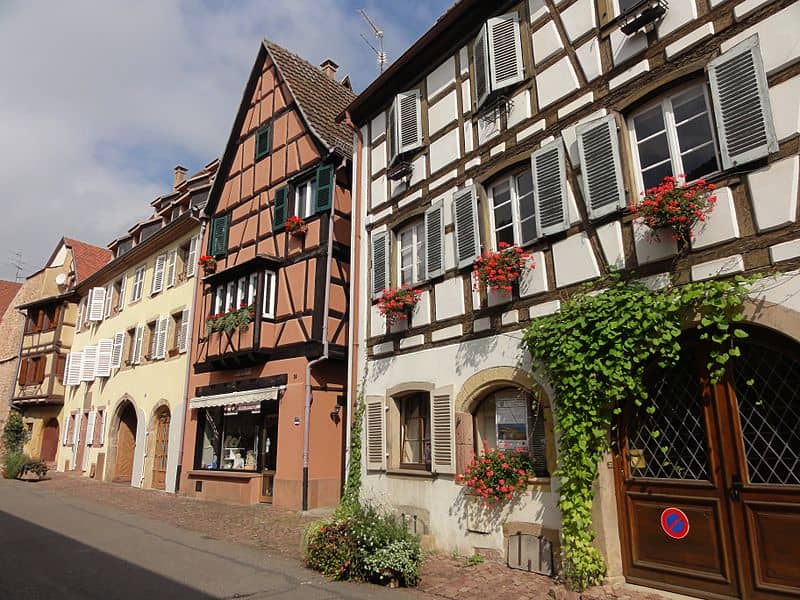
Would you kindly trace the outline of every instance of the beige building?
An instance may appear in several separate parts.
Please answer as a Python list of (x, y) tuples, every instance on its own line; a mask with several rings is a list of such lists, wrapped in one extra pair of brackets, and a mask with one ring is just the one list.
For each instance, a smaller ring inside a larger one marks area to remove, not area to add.
[(10, 398), (16, 378), (16, 369), (20, 340), (22, 333), (24, 316), (14, 307), (21, 302), (20, 298), (26, 293), (22, 288), (22, 283), (0, 280), (0, 431), (2, 431), (10, 408)]
[(216, 170), (216, 161), (186, 180), (184, 168), (176, 168), (174, 191), (153, 201), (154, 215), (130, 229), (127, 235), (109, 244), (115, 259), (79, 286), (78, 322), (73, 348), (67, 359), (65, 413), (68, 420), (58, 464), (59, 470), (74, 470), (101, 480), (127, 482), (134, 486), (175, 491), (178, 465), (188, 363), (189, 327), (201, 232), (198, 210), (204, 205), (212, 177)]

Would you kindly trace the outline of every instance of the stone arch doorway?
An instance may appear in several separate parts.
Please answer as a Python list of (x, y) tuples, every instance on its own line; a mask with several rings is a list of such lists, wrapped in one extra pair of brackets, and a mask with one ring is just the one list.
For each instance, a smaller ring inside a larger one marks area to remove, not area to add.
[(59, 438), (59, 425), (56, 418), (51, 418), (46, 424), (43, 430), (42, 437), (42, 442), (40, 456), (40, 460), (47, 462), (53, 462), (55, 461)]
[(151, 420), (149, 431), (150, 439), (152, 439), (152, 446), (150, 454), (152, 456), (151, 473), (151, 487), (154, 489), (165, 490), (166, 486), (167, 467), (169, 447), (169, 434), (171, 419), (171, 414), (168, 406), (163, 405), (157, 408)]
[(114, 449), (113, 474), (112, 481), (117, 482), (131, 483), (132, 479), (134, 458), (136, 447), (136, 434), (138, 421), (134, 405), (126, 400), (119, 409), (116, 427), (114, 431)]

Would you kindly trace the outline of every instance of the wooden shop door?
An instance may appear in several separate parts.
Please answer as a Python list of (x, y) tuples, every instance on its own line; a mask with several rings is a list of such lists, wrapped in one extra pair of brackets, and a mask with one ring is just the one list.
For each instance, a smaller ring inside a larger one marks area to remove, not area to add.
[[(621, 432), (620, 449), (615, 457), (624, 571), (630, 582), (697, 596), (774, 600), (800, 596), (800, 547), (793, 541), (800, 538), (800, 434), (796, 425), (800, 417), (800, 354), (786, 353), (787, 347), (756, 332), (741, 344), (741, 356), (730, 364), (723, 382), (711, 387), (702, 375), (707, 353), (690, 347), (676, 366), (650, 381), (652, 414), (645, 407), (628, 411)], [(671, 530), (676, 539), (666, 533), (661, 518), (669, 529), (666, 509), (677, 508), (687, 516), (688, 526)]]
[(59, 439), (59, 425), (57, 419), (53, 418), (48, 421), (43, 430), (42, 439), (42, 443), (40, 455), (40, 460), (47, 462), (54, 462), (56, 455)]
[(132, 478), (132, 472), (135, 449), (137, 421), (135, 410), (132, 404), (127, 404), (123, 410), (120, 419), (117, 435), (117, 443), (115, 467), (115, 474), (113, 481), (130, 483)]
[(168, 445), (170, 418), (170, 414), (168, 409), (164, 409), (158, 414), (155, 433), (153, 468), (152, 477), (152, 487), (155, 489), (164, 490), (165, 488), (167, 465)]

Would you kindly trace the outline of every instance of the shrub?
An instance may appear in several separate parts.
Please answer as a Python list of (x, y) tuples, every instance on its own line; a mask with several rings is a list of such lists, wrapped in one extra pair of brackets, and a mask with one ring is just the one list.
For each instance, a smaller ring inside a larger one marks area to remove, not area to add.
[(17, 452), (22, 450), (24, 444), (27, 440), (27, 433), (23, 421), (22, 416), (17, 410), (13, 410), (8, 414), (8, 419), (5, 424), (2, 439), (4, 448), (8, 452)]
[(3, 477), (6, 479), (16, 479), (21, 475), (25, 464), (31, 462), (29, 458), (19, 450), (7, 452), (3, 458)]

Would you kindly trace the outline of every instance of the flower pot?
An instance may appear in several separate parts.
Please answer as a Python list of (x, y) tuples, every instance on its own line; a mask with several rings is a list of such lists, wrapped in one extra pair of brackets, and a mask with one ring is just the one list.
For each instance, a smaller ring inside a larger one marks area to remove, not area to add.
[(511, 290), (507, 290), (496, 287), (489, 286), (487, 290), (487, 298), (488, 306), (491, 307), (496, 306), (510, 302), (512, 300), (513, 294)]
[(307, 233), (307, 227), (308, 226), (304, 225), (293, 229), (289, 232), (293, 237), (301, 239), (305, 237)]
[(213, 263), (205, 263), (203, 264), (203, 268), (204, 272), (206, 275), (215, 273), (217, 270), (217, 263), (215, 262)]

